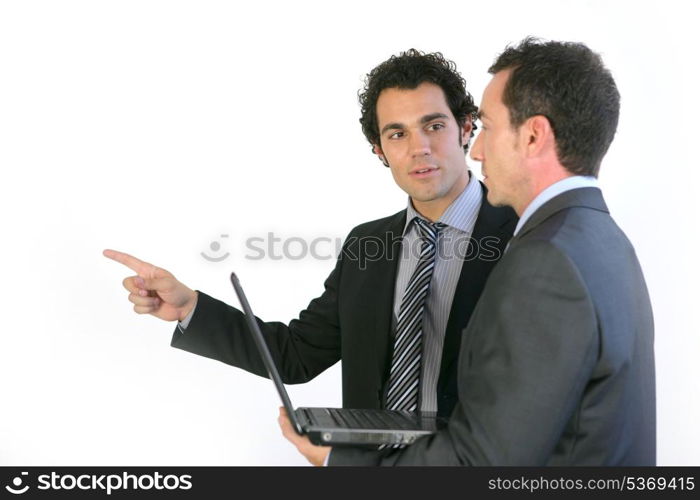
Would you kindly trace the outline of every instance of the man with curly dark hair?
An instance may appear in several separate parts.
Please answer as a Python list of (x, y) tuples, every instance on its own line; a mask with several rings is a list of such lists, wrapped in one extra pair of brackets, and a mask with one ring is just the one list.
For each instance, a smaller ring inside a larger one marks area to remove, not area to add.
[[(453, 144), (448, 143), (444, 146), (439, 143), (445, 135), (447, 140), (455, 141), (465, 155), (474, 134), (477, 108), (472, 97), (466, 90), (466, 82), (456, 69), (454, 62), (445, 59), (441, 53), (424, 54), (413, 48), (380, 64), (367, 75), (364, 88), (359, 93), (361, 112), (360, 122), (365, 136), (384, 165), (391, 169), (396, 183), (409, 195), (414, 206), (421, 214), (435, 221), (467, 186), (470, 175), (466, 164)], [(424, 156), (436, 161), (442, 155), (448, 155), (442, 165), (424, 165), (425, 169), (414, 168)], [(420, 119), (420, 123), (410, 124), (395, 120), (401, 111)], [(422, 115), (409, 107), (421, 104), (428, 110)], [(424, 150), (414, 141), (426, 139)]]
[[(280, 322), (259, 322), (284, 383), (304, 383), (342, 359), (343, 406), (347, 408), (421, 410), (449, 417), (457, 401), (457, 358), (461, 337), (490, 272), (502, 254), (518, 219), (510, 208), (495, 208), (486, 201), (486, 188), (471, 175), (464, 157), (474, 132), (476, 108), (455, 65), (438, 53), (427, 54), (412, 49), (386, 60), (367, 75), (365, 88), (360, 92), (361, 124), (374, 152), (390, 170), (397, 184), (409, 195), (406, 208), (393, 215), (357, 226), (348, 234), (335, 268), (325, 283), (325, 291), (287, 325)], [(267, 376), (242, 312), (200, 291), (187, 288), (169, 272), (124, 253), (106, 250), (105, 255), (130, 267), (138, 274), (123, 280), (136, 313), (153, 315), (168, 321), (179, 320), (170, 345), (230, 364), (262, 376)], [(328, 449), (317, 449), (316, 463), (324, 460)]]
[[(369, 279), (352, 263), (344, 261), (341, 276), (353, 276), (339, 286), (372, 302), (351, 309), (377, 312), (365, 326), (370, 333), (357, 335), (342, 331), (344, 378), (344, 406), (408, 410), (437, 411), (439, 416), (449, 416), (454, 407), (457, 390), (457, 358), (462, 330), (467, 324), (490, 271), (501, 255), (518, 219), (510, 207), (496, 208), (487, 203), (487, 190), (470, 173), (465, 156), (474, 133), (477, 108), (454, 64), (439, 53), (426, 54), (413, 49), (387, 59), (369, 73), (359, 94), (362, 129), (373, 151), (391, 172), (397, 185), (409, 195), (407, 208), (390, 217), (358, 226), (350, 234), (348, 241), (396, 241), (403, 256), (395, 267), (390, 254), (367, 267)], [(380, 350), (372, 357), (379, 371), (372, 374), (370, 387), (377, 386), (378, 400), (353, 400), (349, 397), (368, 377), (352, 372), (347, 359), (367, 360), (367, 348)], [(426, 268), (416, 252), (405, 252), (420, 245), (423, 222), (433, 223), (440, 228), (436, 239), (437, 255)], [(280, 421), (286, 436), (314, 463), (322, 463), (328, 448), (312, 447), (307, 440), (295, 434), (282, 413)], [(427, 283), (429, 292), (417, 306), (414, 282)], [(351, 242), (345, 249), (348, 254), (363, 254), (361, 246)], [(405, 331), (404, 324), (423, 325), (418, 331)], [(405, 366), (410, 364), (416, 367), (413, 374)], [(387, 318), (387, 310), (394, 312)]]

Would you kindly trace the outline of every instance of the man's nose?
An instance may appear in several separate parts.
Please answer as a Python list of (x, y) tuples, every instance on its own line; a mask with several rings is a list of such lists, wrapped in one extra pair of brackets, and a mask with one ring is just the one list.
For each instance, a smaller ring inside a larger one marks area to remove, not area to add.
[(471, 158), (476, 161), (483, 162), (483, 153), (482, 142), (481, 137), (482, 133), (479, 133), (475, 141), (472, 146), (470, 153)]
[(411, 134), (410, 139), (410, 143), (411, 153), (413, 157), (430, 155), (431, 153), (430, 140), (425, 133), (424, 134), (422, 131)]

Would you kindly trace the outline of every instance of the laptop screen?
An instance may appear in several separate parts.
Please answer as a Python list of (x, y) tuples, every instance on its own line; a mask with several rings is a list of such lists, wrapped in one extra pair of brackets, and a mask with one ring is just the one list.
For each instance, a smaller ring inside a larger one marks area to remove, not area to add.
[(289, 417), (298, 434), (302, 434), (303, 430), (296, 416), (287, 392), (285, 388), (263, 335), (248, 302), (244, 292), (235, 273), (231, 272), (230, 279), (239, 300), (243, 308), (248, 325), (269, 376), (273, 381)]

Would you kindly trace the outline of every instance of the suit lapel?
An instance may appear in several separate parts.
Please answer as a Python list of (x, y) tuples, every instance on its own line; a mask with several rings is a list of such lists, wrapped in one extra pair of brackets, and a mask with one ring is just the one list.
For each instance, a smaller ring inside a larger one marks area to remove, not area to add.
[(494, 207), (486, 200), (487, 190), (481, 183), (483, 198), (481, 206), (461, 271), (456, 288), (446, 329), (438, 385), (439, 389), (446, 382), (445, 378), (453, 362), (457, 359), (463, 330), (480, 296), (491, 269), (501, 257), (517, 223), (517, 216), (512, 209), (505, 207)]
[(383, 254), (383, 258), (376, 261), (366, 268), (369, 273), (367, 285), (368, 294), (372, 295), (372, 314), (375, 333), (372, 337), (377, 342), (371, 347), (375, 350), (376, 369), (380, 387), (388, 373), (387, 367), (390, 363), (391, 352), (389, 348), (393, 346), (393, 338), (391, 330), (396, 277), (401, 251), (402, 240), (407, 211), (403, 210), (390, 219), (383, 231), (378, 235), (384, 239), (384, 248), (389, 250)]
[[(462, 331), (480, 295), (489, 273), (502, 254), (513, 233), (517, 220), (516, 214), (509, 208), (499, 208), (491, 206), (486, 199), (487, 189), (481, 184), (483, 199), (471, 239), (470, 248), (465, 258), (455, 292), (445, 334), (438, 387), (445, 382), (444, 378), (458, 355)], [(383, 258), (372, 263), (367, 269), (369, 275), (366, 286), (368, 291), (372, 296), (372, 305), (369, 312), (373, 320), (372, 324), (375, 334), (371, 337), (377, 341), (371, 347), (375, 349), (376, 371), (380, 387), (384, 385), (388, 377), (393, 345), (392, 321), (395, 285), (407, 211), (403, 210), (390, 219), (384, 228), (374, 234), (384, 238), (384, 248), (390, 249)]]

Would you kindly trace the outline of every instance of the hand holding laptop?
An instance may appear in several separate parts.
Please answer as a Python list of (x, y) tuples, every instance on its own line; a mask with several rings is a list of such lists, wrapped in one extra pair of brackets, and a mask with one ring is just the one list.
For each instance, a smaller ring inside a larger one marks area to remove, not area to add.
[(314, 466), (323, 466), (332, 448), (332, 447), (314, 445), (307, 435), (301, 435), (296, 432), (290, 420), (284, 407), (280, 407), (280, 413), (278, 418), (278, 422), (282, 431), (284, 437), (293, 444), (302, 455)]
[[(289, 440), (314, 464), (320, 456), (325, 460), (327, 453), (311, 445), (311, 442), (327, 449), (326, 445), (341, 446), (410, 445), (417, 439), (434, 433), (443, 421), (433, 413), (397, 411), (374, 409), (300, 408), (294, 409), (261, 329), (236, 275), (233, 271), (230, 276), (231, 282), (242, 306), (249, 329), (267, 371), (282, 401), (285, 410), (280, 416), (279, 422), (285, 436)], [(299, 439), (302, 435), (307, 439)]]

